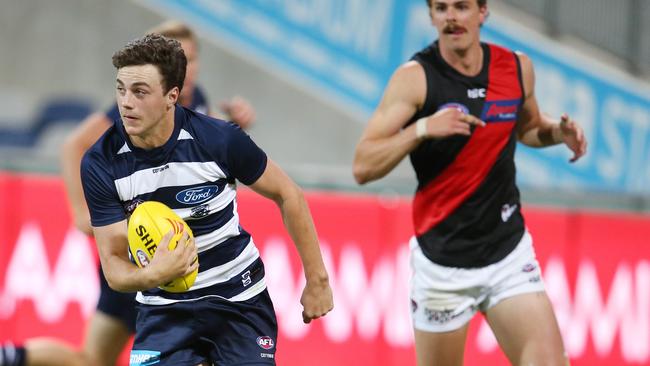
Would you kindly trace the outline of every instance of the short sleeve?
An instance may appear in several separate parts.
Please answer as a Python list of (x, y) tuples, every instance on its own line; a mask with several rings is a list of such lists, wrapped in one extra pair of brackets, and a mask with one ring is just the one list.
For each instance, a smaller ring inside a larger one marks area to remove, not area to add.
[(230, 123), (231, 131), (228, 141), (227, 152), (228, 167), (232, 175), (238, 180), (246, 185), (250, 185), (256, 182), (263, 173), (266, 168), (267, 160), (267, 156), (263, 150), (256, 145), (249, 135), (244, 132), (240, 127), (233, 123)]
[(113, 104), (111, 108), (106, 111), (105, 113), (108, 119), (113, 122), (117, 121), (121, 119), (121, 115), (120, 115), (118, 106), (117, 104)]
[(206, 95), (202, 88), (196, 85), (193, 92), (192, 97), (192, 103), (191, 101), (190, 109), (203, 114), (208, 114), (209, 110), (210, 110)]
[(106, 168), (107, 164), (102, 164), (89, 153), (85, 153), (81, 163), (81, 178), (84, 194), (91, 218), (91, 224), (95, 227), (105, 226), (126, 219), (126, 215), (120, 201), (112, 179)]

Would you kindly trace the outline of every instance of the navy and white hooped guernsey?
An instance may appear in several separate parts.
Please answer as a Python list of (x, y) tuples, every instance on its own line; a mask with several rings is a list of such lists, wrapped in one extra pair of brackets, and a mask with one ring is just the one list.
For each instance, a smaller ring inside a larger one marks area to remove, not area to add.
[(158, 305), (194, 300), (208, 296), (216, 296), (235, 302), (249, 299), (265, 290), (264, 268), (251, 236), (240, 226), (237, 212), (236, 191), (236, 179), (247, 185), (253, 184), (264, 172), (267, 162), (266, 154), (235, 124), (212, 118), (177, 105), (175, 111), (175, 126), (171, 137), (162, 147), (146, 150), (133, 146), (127, 136), (120, 119), (85, 153), (81, 166), (81, 176), (92, 225), (96, 227), (108, 225), (126, 219), (139, 203), (150, 200), (162, 202), (171, 208), (188, 223), (194, 234), (199, 254), (199, 272), (195, 282), (189, 291), (182, 293), (169, 293), (158, 288), (138, 293), (136, 300), (143, 304)]

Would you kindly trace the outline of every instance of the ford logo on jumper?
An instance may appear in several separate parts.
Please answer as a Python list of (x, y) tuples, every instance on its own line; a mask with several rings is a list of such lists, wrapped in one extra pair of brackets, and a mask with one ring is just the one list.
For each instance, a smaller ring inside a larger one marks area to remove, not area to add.
[(186, 189), (176, 194), (176, 199), (177, 201), (184, 204), (195, 204), (204, 202), (214, 197), (218, 191), (218, 187), (214, 185), (198, 187)]

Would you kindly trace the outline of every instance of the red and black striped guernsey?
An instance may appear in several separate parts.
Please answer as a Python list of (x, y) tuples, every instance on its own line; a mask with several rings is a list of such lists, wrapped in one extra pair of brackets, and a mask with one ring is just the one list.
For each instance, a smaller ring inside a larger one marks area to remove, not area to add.
[(446, 266), (470, 268), (481, 267), (497, 262), (513, 250), (523, 235), (525, 228), (520, 209), (519, 191), (516, 187), (514, 157), (516, 142), (515, 124), (523, 101), (523, 87), (519, 60), (515, 53), (499, 46), (483, 43), (483, 68), (477, 76), (469, 77), (461, 74), (444, 61), (436, 42), (412, 56), (424, 68), (427, 81), (427, 96), (422, 108), (411, 120), (409, 124), (422, 117), (431, 115), (443, 108), (458, 108), (482, 119), (487, 125), (483, 127), (473, 128), (471, 136), (454, 136), (442, 139), (429, 139), (424, 141), (409, 155), (418, 179), (418, 185), (413, 204), (413, 217), (415, 233), (425, 255), (434, 262)]

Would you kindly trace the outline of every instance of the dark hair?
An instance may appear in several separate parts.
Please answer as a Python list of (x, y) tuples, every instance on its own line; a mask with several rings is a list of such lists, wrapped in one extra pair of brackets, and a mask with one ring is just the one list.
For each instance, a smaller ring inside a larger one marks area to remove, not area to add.
[[(486, 5), (487, 1), (488, 0), (477, 0), (479, 7), (482, 7)], [(426, 0), (428, 6), (431, 7), (432, 5), (431, 0)]]
[(129, 42), (120, 50), (114, 53), (112, 57), (112, 63), (118, 70), (124, 67), (150, 64), (157, 67), (162, 76), (163, 91), (165, 94), (174, 87), (178, 87), (180, 92), (183, 85), (185, 77), (187, 61), (186, 57), (179, 41), (156, 34), (148, 34), (143, 37)]

